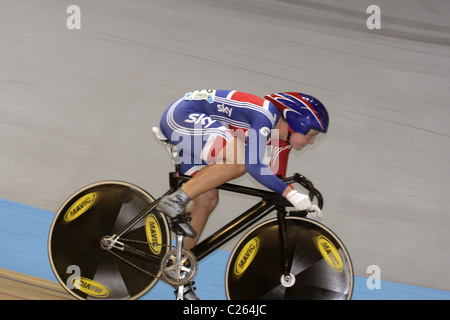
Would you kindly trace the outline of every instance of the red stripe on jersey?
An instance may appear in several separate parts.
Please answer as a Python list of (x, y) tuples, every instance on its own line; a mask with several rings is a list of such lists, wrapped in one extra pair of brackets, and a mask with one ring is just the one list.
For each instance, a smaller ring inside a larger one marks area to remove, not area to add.
[(241, 102), (248, 102), (262, 107), (264, 104), (264, 103), (266, 100), (262, 98), (255, 95), (243, 92), (237, 91), (235, 92), (234, 92), (230, 98), (232, 100), (238, 101)]
[(289, 154), (292, 148), (292, 146), (283, 140), (273, 140), (269, 143), (272, 147), (272, 150), (270, 162), (270, 168), (275, 175), (279, 175), (285, 178), (286, 176), (288, 162)]
[[(231, 100), (241, 102), (248, 102), (250, 103), (258, 106), (263, 107), (266, 100), (262, 98), (252, 94), (238, 91), (234, 91), (228, 98)], [(247, 129), (242, 128), (234, 126), (230, 124), (229, 123), (229, 128), (233, 130), (234, 134), (243, 141), (245, 141)]]

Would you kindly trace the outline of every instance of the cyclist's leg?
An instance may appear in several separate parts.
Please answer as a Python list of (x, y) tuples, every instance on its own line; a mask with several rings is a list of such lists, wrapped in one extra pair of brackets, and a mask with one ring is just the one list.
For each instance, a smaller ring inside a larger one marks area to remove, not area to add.
[(239, 139), (234, 137), (234, 139), (226, 143), (226, 147), (222, 149), (212, 164), (209, 165), (200, 170), (194, 177), (182, 186), (182, 190), (192, 199), (196, 198), (203, 193), (231, 180), (232, 180), (241, 176), (246, 173), (245, 162), (239, 159), (245, 154), (245, 144)]
[(192, 174), (191, 168), (204, 167), (194, 174), (194, 178), (186, 183), (177, 192), (162, 199), (160, 203), (160, 210), (172, 217), (184, 211), (188, 201), (214, 188), (245, 173), (245, 163), (239, 158), (244, 156), (245, 148), (244, 143), (235, 137), (230, 129), (202, 112), (201, 108), (194, 102), (180, 99), (168, 108), (163, 115), (160, 123), (160, 127), (165, 136), (180, 150), (180, 164), (183, 173)]
[[(185, 183), (182, 187), (173, 194), (161, 199), (161, 204), (158, 208), (165, 213), (172, 209), (172, 211), (169, 215), (174, 216), (185, 211), (187, 203), (192, 199), (194, 203), (194, 210), (190, 211), (192, 220), (190, 226), (182, 226), (192, 240), (186, 239), (185, 245), (188, 249), (196, 244), (209, 216), (215, 208), (218, 198), (217, 191), (213, 191), (216, 187), (233, 179), (240, 177), (246, 172), (244, 163), (239, 162), (239, 157), (245, 153), (245, 147), (242, 141), (235, 137), (232, 141), (229, 141), (216, 158), (214, 163), (208, 165), (199, 170), (192, 179)], [(207, 199), (213, 197), (217, 199)]]
[(219, 200), (219, 196), (218, 189), (212, 189), (204, 193), (193, 199), (193, 205), (189, 208), (189, 212), (191, 212), (191, 216), (192, 220), (190, 224), (193, 227), (197, 234), (195, 238), (186, 238), (184, 242), (185, 248), (190, 249), (195, 246), (205, 226), (210, 215), (213, 211), (217, 205)]

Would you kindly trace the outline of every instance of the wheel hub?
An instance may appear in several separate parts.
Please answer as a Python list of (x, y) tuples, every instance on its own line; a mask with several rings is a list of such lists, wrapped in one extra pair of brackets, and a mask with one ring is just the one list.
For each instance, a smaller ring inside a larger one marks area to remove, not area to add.
[(295, 276), (291, 273), (288, 274), (290, 275), (282, 275), (280, 279), (281, 284), (285, 287), (292, 287), (295, 283)]

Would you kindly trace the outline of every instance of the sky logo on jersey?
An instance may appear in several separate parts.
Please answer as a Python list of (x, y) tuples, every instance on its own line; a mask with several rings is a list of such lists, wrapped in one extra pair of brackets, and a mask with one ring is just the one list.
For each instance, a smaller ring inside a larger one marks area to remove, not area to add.
[(230, 118), (233, 110), (231, 107), (229, 107), (225, 106), (223, 103), (217, 105), (218, 111), (219, 112), (223, 113), (229, 116)]
[(188, 123), (193, 123), (197, 125), (199, 124), (205, 128), (207, 128), (211, 126), (217, 120), (214, 120), (210, 117), (204, 114), (197, 113), (193, 113), (189, 115), (188, 119), (184, 121)]

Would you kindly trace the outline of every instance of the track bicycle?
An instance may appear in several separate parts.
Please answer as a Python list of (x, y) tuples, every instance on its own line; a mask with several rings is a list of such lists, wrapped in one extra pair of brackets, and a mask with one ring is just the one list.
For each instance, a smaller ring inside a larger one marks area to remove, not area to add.
[[(155, 134), (166, 145), (175, 166), (175, 171), (169, 174), (169, 190), (157, 200), (140, 187), (121, 181), (103, 181), (91, 184), (77, 191), (66, 200), (57, 212), (51, 226), (48, 241), (49, 260), (53, 271), (58, 281), (70, 294), (79, 299), (137, 299), (147, 292), (161, 279), (176, 288), (176, 299), (183, 299), (183, 288), (194, 279), (198, 269), (198, 262), (235, 237), (245, 232), (232, 251), (226, 268), (225, 285), (227, 299), (253, 300), (260, 299), (272, 300), (293, 299), (326, 299), (343, 300), (350, 299), (353, 291), (353, 269), (350, 257), (344, 245), (334, 233), (323, 224), (305, 217), (306, 212), (286, 211), (292, 205), (281, 196), (271, 191), (228, 183), (221, 185), (218, 189), (261, 199), (256, 204), (189, 250), (183, 248), (183, 240), (186, 235), (180, 225), (190, 221), (189, 214), (180, 215), (169, 221), (164, 214), (154, 209), (164, 195), (172, 193), (192, 177), (180, 174), (178, 150), (154, 127)], [(308, 191), (311, 199), (322, 209), (323, 197), (308, 178), (298, 173), (283, 180), (289, 184), (297, 183)], [(259, 222), (273, 212), (277, 213), (275, 217)], [(170, 240), (175, 234), (175, 242)]]

